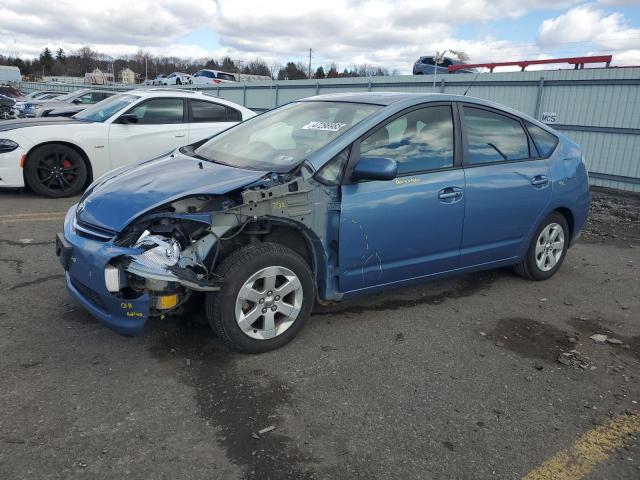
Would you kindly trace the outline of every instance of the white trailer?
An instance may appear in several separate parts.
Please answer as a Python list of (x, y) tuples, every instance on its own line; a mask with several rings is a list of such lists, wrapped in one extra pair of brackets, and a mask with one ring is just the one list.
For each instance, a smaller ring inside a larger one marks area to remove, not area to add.
[(0, 66), (0, 84), (9, 84), (18, 83), (22, 81), (21, 73), (18, 67), (12, 66)]

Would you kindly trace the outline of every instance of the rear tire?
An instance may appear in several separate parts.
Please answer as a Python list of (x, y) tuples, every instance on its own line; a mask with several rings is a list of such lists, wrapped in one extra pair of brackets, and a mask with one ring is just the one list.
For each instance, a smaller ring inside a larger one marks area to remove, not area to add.
[(554, 275), (563, 263), (569, 243), (570, 235), (568, 224), (564, 216), (557, 212), (552, 212), (540, 223), (533, 236), (524, 258), (513, 267), (516, 273), (525, 278), (536, 281), (546, 280)]
[(30, 154), (25, 166), (25, 179), (28, 186), (37, 194), (51, 198), (62, 198), (76, 195), (81, 192), (88, 178), (88, 169), (83, 157), (75, 150), (68, 146), (60, 144), (49, 144), (36, 149)]
[(206, 305), (207, 318), (216, 335), (226, 344), (232, 348), (246, 353), (260, 353), (282, 347), (296, 336), (303, 327), (311, 312), (315, 298), (315, 288), (312, 273), (307, 263), (294, 251), (281, 245), (270, 243), (246, 246), (230, 254), (215, 271), (221, 277), (223, 284), (222, 291), (207, 294)]

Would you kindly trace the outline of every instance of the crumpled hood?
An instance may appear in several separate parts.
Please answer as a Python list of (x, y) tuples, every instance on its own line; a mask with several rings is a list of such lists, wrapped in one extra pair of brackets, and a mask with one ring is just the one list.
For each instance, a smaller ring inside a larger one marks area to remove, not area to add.
[(116, 232), (120, 232), (131, 222), (143, 214), (172, 201), (189, 196), (223, 194), (250, 184), (261, 178), (269, 172), (240, 169), (202, 160), (182, 154), (176, 151), (170, 155), (131, 167), (117, 170), (99, 179), (87, 192), (78, 205), (77, 218), (85, 223)]

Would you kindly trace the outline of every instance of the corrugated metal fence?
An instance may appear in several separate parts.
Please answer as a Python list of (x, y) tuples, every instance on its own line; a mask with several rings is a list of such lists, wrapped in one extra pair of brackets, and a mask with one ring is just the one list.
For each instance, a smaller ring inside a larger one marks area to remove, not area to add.
[[(625, 190), (640, 191), (640, 68), (595, 69), (519, 72), (480, 74), (472, 86), (474, 75), (466, 74), (437, 76), (435, 86), (433, 76), (415, 76), (260, 82), (228, 83), (213, 87), (184, 86), (179, 88), (204, 90), (257, 111), (264, 111), (300, 98), (327, 93), (377, 91), (431, 92), (462, 94), (471, 86), (468, 95), (486, 99), (514, 108), (541, 120), (555, 119), (553, 126), (583, 146), (592, 184)], [(41, 84), (24, 82), (21, 87), (26, 91), (47, 89), (65, 91), (88, 87), (83, 85)], [(122, 86), (114, 87), (95, 86), (94, 88), (124, 90), (131, 88)]]

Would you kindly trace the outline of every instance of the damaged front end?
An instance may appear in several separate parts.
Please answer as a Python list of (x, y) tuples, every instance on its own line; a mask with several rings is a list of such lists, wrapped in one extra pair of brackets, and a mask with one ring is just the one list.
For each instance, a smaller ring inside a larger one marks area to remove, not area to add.
[(269, 239), (279, 227), (295, 225), (298, 229), (306, 231), (323, 246), (326, 242), (328, 204), (332, 201), (331, 192), (311, 184), (309, 175), (279, 175), (271, 174), (245, 188), (223, 195), (197, 195), (177, 200), (157, 208), (135, 220), (112, 240), (115, 246), (126, 249), (128, 253), (110, 258), (104, 269), (105, 286), (110, 294), (126, 300), (134, 299), (144, 295), (149, 297), (149, 316), (161, 316), (180, 309), (198, 292), (217, 292), (223, 287), (222, 279), (214, 273), (222, 258), (240, 246)]

